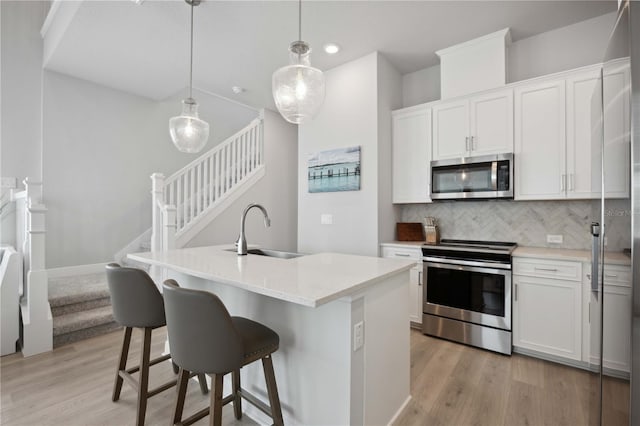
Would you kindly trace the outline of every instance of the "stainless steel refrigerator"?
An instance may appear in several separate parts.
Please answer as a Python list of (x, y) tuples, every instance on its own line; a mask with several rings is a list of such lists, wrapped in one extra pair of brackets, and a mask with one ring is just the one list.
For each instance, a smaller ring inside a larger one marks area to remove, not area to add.
[[(593, 242), (590, 277), (588, 326), (590, 345), (590, 397), (587, 408), (591, 425), (640, 425), (640, 2), (625, 0), (619, 2), (618, 15), (604, 56), (601, 76), (592, 96), (591, 120), (592, 128), (592, 170), (594, 187), (600, 194), (600, 198), (593, 201), (591, 215), (592, 225), (590, 230)], [(631, 287), (616, 285), (618, 271), (607, 262), (607, 237), (628, 239), (629, 253), (631, 261)], [(627, 171), (630, 197), (613, 197), (608, 189), (616, 182), (612, 182), (620, 173), (621, 167)], [(625, 362), (616, 362), (616, 356), (630, 364), (630, 372), (617, 367)], [(613, 347), (618, 347), (617, 354), (612, 354)], [(620, 351), (621, 343), (625, 350)]]

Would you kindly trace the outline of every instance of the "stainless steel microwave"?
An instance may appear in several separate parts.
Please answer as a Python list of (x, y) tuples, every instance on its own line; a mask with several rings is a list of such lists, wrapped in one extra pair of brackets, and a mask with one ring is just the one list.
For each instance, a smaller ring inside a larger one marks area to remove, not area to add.
[(435, 161), (431, 161), (431, 200), (462, 199), (479, 199), (513, 198), (513, 153), (473, 157), (468, 157)]

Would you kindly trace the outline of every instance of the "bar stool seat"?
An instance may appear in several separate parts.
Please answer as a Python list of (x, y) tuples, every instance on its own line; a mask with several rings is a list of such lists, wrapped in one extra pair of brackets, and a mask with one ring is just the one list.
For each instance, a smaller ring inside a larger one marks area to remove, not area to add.
[[(210, 414), (210, 425), (215, 426), (221, 425), (222, 407), (228, 403), (233, 402), (235, 418), (240, 419), (242, 415), (241, 401), (242, 397), (271, 417), (275, 425), (283, 425), (283, 421), (271, 356), (279, 348), (279, 337), (277, 333), (264, 325), (243, 317), (232, 317), (220, 299), (214, 294), (209, 292), (180, 288), (175, 280), (166, 280), (163, 285), (168, 334), (174, 361), (179, 366), (178, 393), (174, 411), (173, 424), (187, 426)], [(209, 374), (212, 378), (212, 388), (210, 406), (183, 420), (182, 416), (186, 393), (187, 371)], [(240, 386), (240, 368), (259, 359), (262, 361), (269, 400), (269, 407)], [(222, 392), (224, 375), (232, 372), (232, 393), (223, 399)]]
[[(164, 361), (171, 359), (171, 355), (167, 354), (150, 360), (152, 330), (165, 326), (166, 322), (163, 298), (153, 281), (144, 270), (122, 267), (116, 263), (111, 263), (106, 266), (107, 278), (115, 321), (124, 327), (124, 336), (118, 364), (112, 396), (114, 402), (119, 400), (122, 387), (124, 380), (138, 391), (136, 425), (140, 426), (144, 425), (146, 413), (147, 399), (176, 385), (176, 379), (163, 384), (154, 389), (148, 390), (150, 367)], [(133, 328), (138, 328), (142, 330), (143, 336), (141, 356), (139, 365), (130, 368), (126, 367)], [(207, 393), (208, 389), (204, 375), (199, 375), (202, 393)], [(140, 376), (137, 380), (131, 375), (138, 372)], [(189, 372), (187, 379), (196, 374)], [(174, 363), (174, 372), (178, 372)]]

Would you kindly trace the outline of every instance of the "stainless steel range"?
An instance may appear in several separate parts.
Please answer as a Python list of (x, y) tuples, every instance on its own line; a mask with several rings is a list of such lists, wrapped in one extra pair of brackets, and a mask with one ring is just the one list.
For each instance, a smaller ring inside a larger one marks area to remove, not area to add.
[(511, 355), (512, 345), (512, 318), (511, 289), (512, 285), (511, 264), (511, 254), (518, 244), (509, 242), (470, 241), (443, 239), (438, 246), (422, 246), (425, 283), (423, 311), (423, 333)]

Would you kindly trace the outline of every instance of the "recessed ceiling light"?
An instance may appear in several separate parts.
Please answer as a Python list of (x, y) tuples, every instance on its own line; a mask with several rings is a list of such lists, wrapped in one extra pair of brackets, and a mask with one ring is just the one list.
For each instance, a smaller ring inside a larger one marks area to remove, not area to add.
[(232, 89), (233, 93), (238, 94), (245, 92), (246, 89), (243, 88), (239, 86), (234, 86), (230, 89)]
[(340, 47), (338, 44), (334, 43), (328, 43), (324, 44), (323, 48), (326, 53), (332, 55), (337, 53), (340, 51)]
[(146, 0), (130, 0), (132, 1), (138, 5), (140, 5)]

